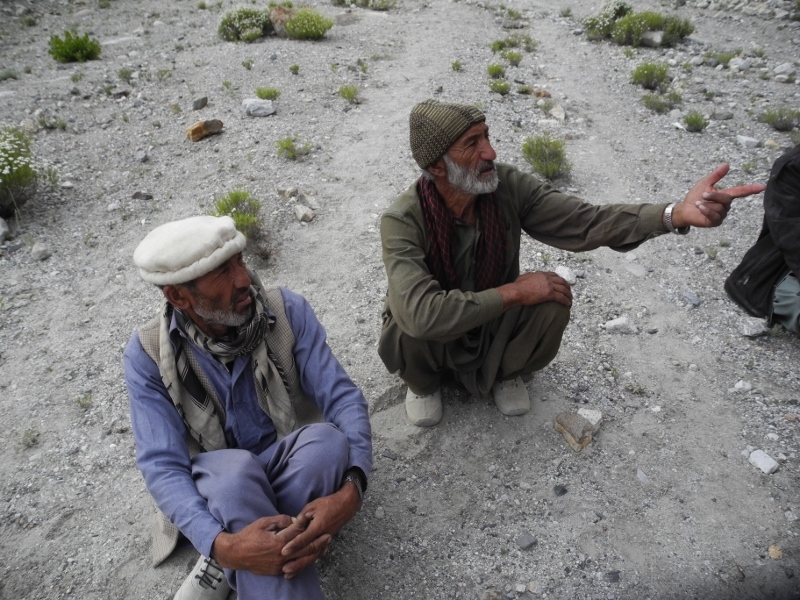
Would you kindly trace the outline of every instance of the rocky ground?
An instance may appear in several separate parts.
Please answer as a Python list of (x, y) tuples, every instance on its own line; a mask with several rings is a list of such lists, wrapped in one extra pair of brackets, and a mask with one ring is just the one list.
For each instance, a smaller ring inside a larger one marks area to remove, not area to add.
[[(765, 181), (771, 164), (793, 141), (757, 119), (766, 108), (800, 107), (797, 77), (800, 23), (790, 19), (795, 2), (632, 2), (637, 10), (654, 9), (691, 19), (697, 31), (675, 49), (628, 48), (587, 41), (580, 22), (601, 8), (575, 0), (483, 2), (403, 1), (387, 13), (317, 4), (337, 25), (318, 43), (269, 38), (251, 45), (223, 42), (215, 35), (219, 20), (238, 4), (115, 0), (0, 2), (0, 67), (18, 74), (0, 81), (0, 122), (33, 131), (35, 155), (59, 171), (59, 187), (39, 194), (22, 209), (0, 249), (0, 401), (6, 425), (0, 433), (0, 598), (170, 599), (197, 557), (188, 547), (155, 570), (148, 564), (151, 503), (136, 467), (119, 358), (131, 331), (152, 316), (158, 293), (139, 279), (131, 263), (132, 251), (146, 232), (163, 222), (211, 210), (214, 198), (241, 186), (261, 200), (270, 254), (252, 252), (247, 258), (263, 278), (305, 294), (328, 329), (330, 344), (370, 402), (374, 432), (375, 468), (364, 510), (340, 535), (319, 568), (330, 599), (419, 598), (627, 598), (800, 598), (800, 405), (800, 340), (777, 329), (755, 338), (742, 336), (742, 313), (723, 292), (723, 281), (760, 231), (761, 197), (738, 201), (722, 228), (659, 238), (626, 255), (603, 250), (581, 255), (524, 242), (523, 269), (570, 268), (577, 276), (572, 320), (557, 360), (528, 384), (535, 406), (524, 418), (504, 418), (489, 402), (446, 388), (444, 422), (431, 429), (415, 429), (404, 420), (402, 384), (386, 372), (375, 353), (385, 281), (377, 228), (380, 212), (418, 175), (407, 144), (407, 114), (415, 103), (429, 97), (477, 104), (485, 110), (500, 159), (528, 169), (520, 150), (524, 138), (546, 132), (566, 140), (573, 173), (557, 185), (597, 203), (679, 200), (694, 181), (727, 160), (733, 166), (726, 182)], [(684, 102), (675, 114), (658, 115), (641, 106), (642, 89), (629, 83), (633, 67), (647, 61), (665, 61)], [(486, 66), (499, 60), (488, 47), (516, 25), (541, 44), (507, 73), (513, 92), (504, 97), (489, 91)], [(576, 454), (552, 428), (552, 416), (581, 407), (600, 409), (605, 420), (595, 442)], [(47, 39), (71, 26), (102, 41), (101, 60), (60, 66), (47, 54)], [(259, 119), (245, 115), (240, 104), (258, 87), (278, 87), (277, 114)], [(313, 147), (304, 161), (293, 162), (276, 156), (276, 141), (289, 135)], [(183, 130), (200, 119), (221, 119), (224, 133), (192, 143)], [(714, 118), (704, 133), (691, 133), (673, 125), (692, 109)], [(749, 464), (746, 454), (760, 448), (780, 463), (770, 476)], [(705, 54), (738, 51), (745, 61), (724, 69), (707, 64)], [(337, 96), (342, 84), (358, 85), (362, 102), (351, 105)], [(548, 91), (553, 103), (514, 92), (519, 84)], [(315, 219), (301, 224), (294, 215), (299, 201), (315, 208)], [(633, 332), (611, 332), (603, 324), (626, 316)], [(521, 12), (520, 22), (504, 22), (505, 6)], [(192, 102), (205, 95), (209, 106), (193, 112)]]

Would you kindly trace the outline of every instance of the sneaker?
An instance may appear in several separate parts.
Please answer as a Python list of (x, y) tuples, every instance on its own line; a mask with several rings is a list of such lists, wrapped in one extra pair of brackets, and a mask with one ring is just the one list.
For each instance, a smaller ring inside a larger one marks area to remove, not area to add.
[(405, 406), (408, 417), (412, 424), (421, 427), (429, 427), (437, 424), (442, 419), (442, 408), (441, 391), (437, 389), (434, 393), (426, 395), (418, 395), (408, 389), (405, 401)]
[(230, 587), (220, 565), (212, 558), (201, 556), (191, 572), (185, 580), (174, 597), (174, 600), (226, 600), (229, 593)]
[(522, 415), (530, 411), (531, 405), (530, 398), (524, 382), (520, 376), (512, 380), (495, 382), (492, 387), (492, 391), (495, 403), (502, 414), (508, 416), (517, 416)]

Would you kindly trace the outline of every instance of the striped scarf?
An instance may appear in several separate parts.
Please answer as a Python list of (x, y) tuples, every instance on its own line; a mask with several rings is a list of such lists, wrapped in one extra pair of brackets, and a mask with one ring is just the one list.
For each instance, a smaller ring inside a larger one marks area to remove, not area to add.
[[(452, 240), (456, 230), (456, 221), (432, 181), (426, 177), (420, 177), (417, 184), (417, 193), (420, 198), (431, 250), (426, 257), (428, 268), (443, 290), (447, 291), (461, 288), (454, 261)], [(481, 229), (476, 251), (475, 280), (475, 291), (481, 291), (502, 285), (505, 268), (505, 261), (507, 246), (504, 216), (494, 193), (479, 196), (477, 200), (477, 208)]]

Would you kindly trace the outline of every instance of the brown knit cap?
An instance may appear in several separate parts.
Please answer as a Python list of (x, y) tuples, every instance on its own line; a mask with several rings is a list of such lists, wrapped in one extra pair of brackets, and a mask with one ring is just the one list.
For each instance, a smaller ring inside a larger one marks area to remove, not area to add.
[(452, 144), (470, 127), (478, 123), (485, 122), (485, 116), (480, 110), (473, 106), (444, 103), (430, 99), (417, 104), (411, 111), (409, 120), (410, 130), (410, 144), (413, 157), (422, 170), (427, 168), (447, 151)]

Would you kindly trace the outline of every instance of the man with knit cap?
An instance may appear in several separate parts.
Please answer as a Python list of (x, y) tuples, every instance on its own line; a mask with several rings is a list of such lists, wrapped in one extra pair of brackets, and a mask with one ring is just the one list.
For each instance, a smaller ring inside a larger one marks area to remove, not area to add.
[(492, 395), (500, 412), (511, 417), (530, 411), (530, 399), (522, 377), (545, 367), (556, 356), (570, 313), (572, 296), (569, 284), (553, 272), (520, 272), (519, 255), (522, 231), (541, 242), (569, 251), (587, 251), (604, 245), (623, 252), (664, 233), (686, 234), (691, 226), (708, 227), (721, 224), (733, 198), (761, 192), (762, 185), (749, 185), (718, 191), (713, 186), (728, 172), (725, 164), (698, 182), (680, 203), (670, 204), (620, 204), (594, 207), (506, 164), (495, 163), (496, 155), (489, 140), (485, 115), (475, 107), (428, 100), (413, 107), (410, 117), (410, 143), (413, 157), (423, 172), (419, 179), (393, 202), (381, 218), (381, 235), (388, 290), (378, 351), (389, 372), (397, 373), (408, 385), (405, 406), (410, 421), (417, 426), (433, 426), (443, 417), (440, 387), (445, 376), (451, 377), (477, 398)]
[(174, 600), (224, 600), (233, 587), (241, 600), (323, 598), (314, 562), (327, 552), (332, 537), (359, 511), (371, 466), (371, 435), (366, 400), (329, 350), (324, 330), (305, 299), (284, 288), (262, 286), (257, 276), (247, 269), (242, 257), (245, 240), (230, 217), (199, 216), (165, 224), (151, 231), (136, 249), (133, 259), (143, 280), (159, 286), (165, 298), (155, 318), (136, 332), (123, 352), (138, 466), (159, 510), (153, 532), (153, 564), (159, 564), (173, 551), (182, 533), (202, 556), (177, 593)]

